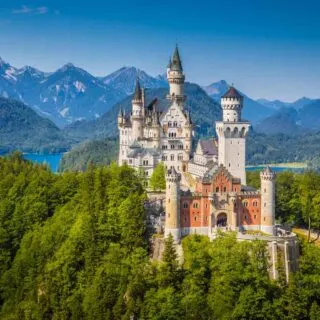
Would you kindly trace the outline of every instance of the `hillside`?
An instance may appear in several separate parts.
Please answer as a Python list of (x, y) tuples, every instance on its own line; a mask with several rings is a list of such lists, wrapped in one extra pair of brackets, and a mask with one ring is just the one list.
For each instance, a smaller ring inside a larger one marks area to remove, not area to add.
[(268, 135), (251, 131), (248, 137), (247, 144), (247, 164), (279, 163), (292, 162), (308, 162), (318, 168), (320, 168), (319, 163), (320, 131), (313, 133), (305, 133), (298, 135), (300, 136), (286, 135), (281, 133), (272, 135)]
[[(187, 96), (186, 109), (190, 110), (193, 122), (196, 124), (195, 130), (198, 135), (205, 136), (214, 135), (214, 131), (213, 122), (221, 117), (220, 105), (208, 96), (202, 88), (196, 84), (186, 83), (185, 88), (185, 93)], [(63, 131), (67, 134), (77, 139), (89, 139), (115, 136), (118, 135), (117, 128), (117, 117), (120, 106), (129, 114), (131, 111), (131, 104), (132, 96), (129, 96), (114, 106), (100, 118), (93, 121), (82, 121), (76, 122), (66, 127)], [(146, 100), (147, 104), (157, 97), (161, 102), (161, 104), (166, 103), (164, 100), (168, 92), (166, 88), (159, 88), (157, 89), (150, 89), (146, 90)]]
[[(318, 170), (320, 167), (320, 157), (318, 151), (320, 144), (320, 132), (316, 133), (308, 133), (302, 134), (298, 137), (290, 135), (278, 134), (268, 135), (256, 132), (251, 129), (247, 141), (247, 165), (252, 165), (268, 163), (306, 162), (314, 169)], [(64, 155), (60, 165), (59, 171), (64, 171), (68, 170), (77, 171), (86, 169), (89, 163), (100, 165), (104, 165), (117, 160), (118, 154), (119, 143), (118, 139), (112, 138), (86, 141), (75, 146), (68, 152)]]
[(51, 153), (64, 151), (70, 147), (71, 141), (66, 139), (65, 138), (58, 127), (49, 120), (41, 117), (33, 110), (20, 102), (3, 98), (0, 98), (0, 153), (10, 152), (8, 151), (18, 150), (26, 152), (49, 152)]
[(85, 141), (75, 146), (68, 152), (64, 154), (61, 160), (59, 168), (59, 172), (68, 171), (83, 171), (87, 169), (90, 163), (97, 165), (108, 165), (113, 161), (117, 160), (118, 153), (119, 143), (118, 139), (114, 139), (110, 139), (96, 140), (89, 141)]
[(256, 130), (267, 134), (271, 134), (282, 133), (296, 135), (304, 132), (320, 130), (320, 99), (316, 100), (310, 100), (310, 103), (306, 103), (306, 100), (303, 101), (307, 104), (298, 108), (288, 107), (283, 107), (278, 110), (275, 114), (262, 120), (259, 124), (255, 125)]

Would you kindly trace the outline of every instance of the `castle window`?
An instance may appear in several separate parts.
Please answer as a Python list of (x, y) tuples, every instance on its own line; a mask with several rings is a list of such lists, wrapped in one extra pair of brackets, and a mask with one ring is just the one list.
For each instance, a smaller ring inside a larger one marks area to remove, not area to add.
[(227, 190), (227, 188), (225, 186), (223, 190), (224, 190), (225, 193)]
[(266, 221), (266, 217), (264, 217), (264, 221)]
[(196, 208), (197, 210), (198, 206), (198, 202), (196, 202), (193, 204), (193, 208)]
[(183, 203), (183, 208), (186, 208), (184, 209), (188, 208), (188, 203), (184, 202), (186, 203)]
[(248, 207), (248, 202), (246, 201), (244, 201), (243, 204), (244, 207)]
[(208, 208), (208, 204), (206, 204), (205, 207)]
[(175, 146), (173, 145), (171, 145), (171, 149), (175, 149)]
[(219, 192), (219, 187), (216, 187), (216, 192)]
[(256, 220), (256, 215), (254, 215), (254, 219)]
[(174, 156), (173, 153), (170, 157), (171, 161), (174, 161)]
[(244, 219), (247, 220), (247, 216), (245, 214)]
[(254, 207), (257, 207), (258, 205), (257, 201), (254, 201), (253, 204)]
[(183, 155), (182, 154), (178, 154), (178, 160), (181, 160), (179, 161), (183, 160)]

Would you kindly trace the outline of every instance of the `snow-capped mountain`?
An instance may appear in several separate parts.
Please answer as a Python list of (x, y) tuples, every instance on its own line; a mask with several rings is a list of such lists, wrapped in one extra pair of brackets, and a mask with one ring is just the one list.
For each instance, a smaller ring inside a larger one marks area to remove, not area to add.
[(15, 85), (17, 81), (17, 69), (13, 67), (2, 59), (0, 57), (0, 96), (7, 97), (5, 98), (11, 97), (17, 99), (19, 99), (19, 94), (16, 90)]
[(33, 108), (40, 114), (52, 120), (57, 124), (63, 126), (78, 120), (86, 119), (90, 120), (99, 117), (108, 110), (116, 103), (120, 101), (133, 92), (136, 79), (139, 78), (143, 86), (147, 88), (167, 87), (167, 83), (163, 79), (151, 77), (143, 71), (132, 67), (124, 67), (105, 77), (101, 78), (96, 77), (84, 70), (69, 63), (63, 66), (54, 72), (50, 73), (46, 73), (32, 67), (28, 66), (18, 69), (1, 59), (0, 60), (0, 96), (9, 97), (22, 101)]
[(152, 77), (142, 70), (138, 69), (134, 67), (123, 67), (107, 76), (102, 79), (103, 83), (114, 90), (124, 95), (124, 97), (129, 95), (133, 93), (135, 84), (135, 81), (138, 77), (140, 82), (144, 88), (152, 88), (167, 87), (168, 85), (167, 80), (159, 77)]

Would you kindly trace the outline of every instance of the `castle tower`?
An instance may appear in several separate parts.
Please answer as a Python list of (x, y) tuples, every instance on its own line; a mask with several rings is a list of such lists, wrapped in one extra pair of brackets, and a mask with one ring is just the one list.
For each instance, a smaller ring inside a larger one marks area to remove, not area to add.
[(261, 231), (266, 232), (264, 233), (275, 235), (275, 227), (274, 229), (275, 221), (275, 181), (276, 175), (268, 165), (260, 174), (261, 184)]
[(169, 62), (167, 70), (167, 77), (169, 84), (170, 88), (168, 98), (171, 99), (176, 99), (179, 105), (183, 108), (183, 103), (185, 99), (184, 92), (184, 87), (185, 75), (184, 75), (178, 47), (176, 46), (172, 59), (169, 60)]
[(183, 160), (187, 161), (190, 160), (190, 155), (192, 144), (192, 135), (193, 125), (191, 119), (190, 113), (188, 110), (186, 113), (187, 120), (186, 124), (184, 128), (185, 143), (184, 147), (185, 151), (185, 155)]
[(227, 92), (221, 97), (221, 105), (223, 113), (223, 120), (216, 122), (216, 130), (219, 142), (219, 164), (223, 164), (233, 176), (241, 179), (242, 185), (246, 185), (245, 158), (246, 150), (246, 136), (249, 130), (250, 124), (248, 121), (243, 121), (241, 117), (241, 113), (243, 106), (243, 97), (232, 85)]
[(157, 112), (154, 107), (152, 114), (151, 128), (150, 131), (152, 136), (153, 142), (153, 148), (158, 149), (156, 148), (160, 148), (160, 123), (159, 116), (158, 112)]
[(143, 121), (144, 109), (143, 100), (144, 100), (143, 96), (143, 92), (140, 86), (140, 82), (137, 78), (134, 96), (132, 102), (132, 114), (131, 118), (132, 124), (132, 141), (137, 140), (143, 137)]
[(125, 122), (126, 124), (125, 114), (122, 108), (123, 107), (120, 107), (117, 119), (118, 124), (119, 136), (119, 153), (118, 164), (121, 165), (123, 164), (126, 158), (126, 154), (127, 142), (124, 134)]
[(175, 241), (179, 241), (181, 236), (180, 223), (180, 185), (181, 175), (177, 173), (173, 166), (173, 169), (169, 169), (166, 175), (166, 205), (165, 228), (165, 236), (166, 238), (170, 233)]

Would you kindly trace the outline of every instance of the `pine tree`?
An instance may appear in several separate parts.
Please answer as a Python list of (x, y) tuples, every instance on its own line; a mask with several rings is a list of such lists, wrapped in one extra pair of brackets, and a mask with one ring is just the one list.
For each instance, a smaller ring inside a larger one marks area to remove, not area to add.
[(164, 190), (166, 186), (165, 175), (165, 168), (163, 162), (160, 162), (154, 170), (150, 178), (149, 183), (151, 189), (155, 191)]

